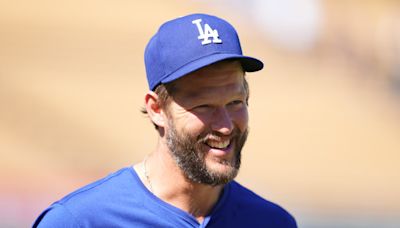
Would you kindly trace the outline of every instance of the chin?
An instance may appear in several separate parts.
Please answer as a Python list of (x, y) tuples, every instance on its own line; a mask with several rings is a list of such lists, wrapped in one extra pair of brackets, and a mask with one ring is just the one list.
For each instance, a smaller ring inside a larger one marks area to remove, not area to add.
[(219, 160), (208, 161), (207, 164), (207, 168), (208, 170), (216, 175), (221, 176), (229, 175), (230, 174), (238, 171), (236, 167), (235, 169), (235, 164), (231, 164), (234, 162), (230, 161), (222, 160), (217, 159)]

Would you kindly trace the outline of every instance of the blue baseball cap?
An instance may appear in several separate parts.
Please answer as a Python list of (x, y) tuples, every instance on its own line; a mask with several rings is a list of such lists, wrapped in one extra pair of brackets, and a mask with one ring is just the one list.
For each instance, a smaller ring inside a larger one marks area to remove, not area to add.
[(168, 83), (208, 65), (227, 59), (236, 59), (240, 61), (245, 72), (254, 72), (263, 69), (263, 63), (259, 60), (255, 58), (243, 55), (238, 35), (233, 26), (223, 19), (214, 16), (203, 14), (192, 14), (187, 16), (181, 17), (164, 23), (150, 40), (145, 49), (145, 62), (147, 78), (150, 90), (153, 90), (160, 84)]

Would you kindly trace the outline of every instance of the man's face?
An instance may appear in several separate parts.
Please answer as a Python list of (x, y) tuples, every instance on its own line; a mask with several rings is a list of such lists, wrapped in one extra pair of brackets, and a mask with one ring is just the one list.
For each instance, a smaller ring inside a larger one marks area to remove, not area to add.
[(166, 111), (168, 118), (168, 123), (165, 128), (165, 135), (166, 143), (173, 157), (187, 178), (196, 183), (211, 185), (225, 184), (235, 178), (238, 172), (240, 165), (241, 150), (247, 137), (248, 114), (246, 100), (248, 95), (244, 85), (244, 74), (239, 62), (221, 62), (202, 69), (176, 80), (171, 103), (167, 105)]

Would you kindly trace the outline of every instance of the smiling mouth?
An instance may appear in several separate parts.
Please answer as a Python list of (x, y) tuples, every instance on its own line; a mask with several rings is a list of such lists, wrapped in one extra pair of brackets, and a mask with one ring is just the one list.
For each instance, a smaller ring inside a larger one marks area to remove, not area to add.
[(217, 149), (225, 149), (230, 146), (230, 141), (228, 138), (227, 140), (219, 141), (209, 140), (206, 142), (206, 146), (207, 145), (212, 148)]

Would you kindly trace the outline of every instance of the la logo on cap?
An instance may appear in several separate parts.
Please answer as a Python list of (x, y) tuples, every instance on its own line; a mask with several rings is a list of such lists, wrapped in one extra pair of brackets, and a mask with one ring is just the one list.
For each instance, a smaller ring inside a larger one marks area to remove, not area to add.
[[(201, 19), (197, 19), (192, 21), (193, 24), (196, 24), (199, 34), (198, 38), (199, 40), (203, 40), (202, 43), (202, 45), (210, 44), (211, 42), (214, 43), (222, 43), (222, 41), (219, 37), (218, 31), (216, 29), (212, 29), (207, 23), (205, 24), (204, 25), (204, 31), (201, 25)], [(213, 38), (211, 41), (210, 38)]]

